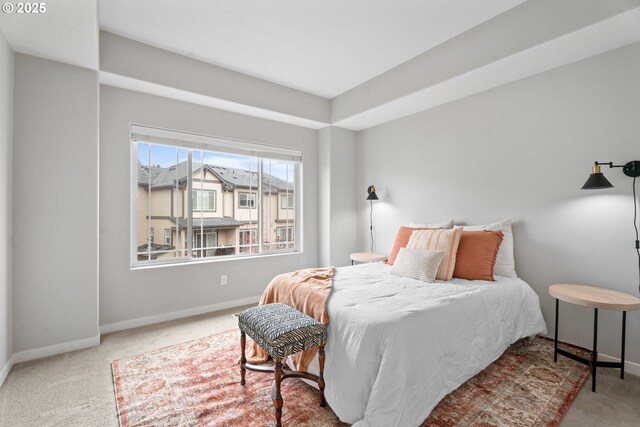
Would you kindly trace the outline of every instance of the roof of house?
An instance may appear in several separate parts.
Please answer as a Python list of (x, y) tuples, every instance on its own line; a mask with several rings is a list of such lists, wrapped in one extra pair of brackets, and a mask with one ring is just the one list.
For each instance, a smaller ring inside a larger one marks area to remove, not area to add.
[[(187, 173), (187, 162), (184, 161), (177, 164), (166, 168), (156, 167), (155, 166), (149, 167), (138, 164), (138, 181), (139, 185), (148, 186), (150, 182), (152, 189), (171, 187), (175, 186), (176, 179), (181, 184), (186, 183)], [(203, 167), (215, 175), (230, 189), (237, 188), (257, 188), (258, 184), (258, 176), (257, 172), (240, 169), (194, 162), (193, 165), (194, 174)], [(263, 172), (263, 185), (265, 192), (276, 190), (277, 191), (293, 191), (293, 184), (269, 174)]]

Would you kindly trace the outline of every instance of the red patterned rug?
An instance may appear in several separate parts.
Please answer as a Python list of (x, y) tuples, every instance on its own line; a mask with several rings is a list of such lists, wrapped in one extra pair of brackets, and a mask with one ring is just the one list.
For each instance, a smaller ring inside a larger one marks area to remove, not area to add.
[[(246, 386), (239, 385), (238, 356), (239, 332), (229, 331), (220, 334), (115, 361), (112, 366), (119, 420), (122, 427), (145, 426), (251, 426), (275, 424), (270, 392), (272, 375), (248, 372)], [(421, 426), (487, 426), (557, 426), (573, 401), (589, 374), (589, 368), (564, 357), (558, 357), (558, 363), (553, 363), (553, 342), (545, 338), (537, 337), (531, 340), (521, 340), (510, 347), (497, 361), (442, 400)], [(317, 390), (297, 379), (288, 379), (281, 384), (284, 398), (283, 426), (343, 426), (329, 407), (319, 408)], [(587, 351), (572, 346), (572, 351), (588, 356)]]

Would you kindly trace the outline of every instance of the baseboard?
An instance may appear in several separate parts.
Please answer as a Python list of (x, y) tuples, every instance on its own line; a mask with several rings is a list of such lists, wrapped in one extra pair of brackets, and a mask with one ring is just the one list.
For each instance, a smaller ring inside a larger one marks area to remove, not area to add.
[(261, 296), (254, 296), (246, 298), (208, 305), (167, 313), (145, 317), (138, 318), (125, 321), (108, 324), (100, 326), (100, 333), (105, 334), (158, 323), (193, 316), (222, 310), (249, 304), (254, 304), (259, 302)]
[[(627, 361), (626, 359), (625, 364), (625, 373), (634, 374), (632, 375), (640, 376), (640, 364), (632, 362)], [(598, 353), (598, 360), (606, 361), (611, 362), (620, 362), (620, 358), (617, 358), (600, 353)]]
[(0, 371), (0, 387), (2, 386), (11, 369), (12, 368), (14, 363), (13, 358), (13, 356), (11, 356), (4, 366), (2, 368)]
[(19, 352), (14, 354), (12, 358), (14, 364), (56, 355), (93, 347), (100, 345), (100, 336), (98, 335), (93, 337), (47, 346)]

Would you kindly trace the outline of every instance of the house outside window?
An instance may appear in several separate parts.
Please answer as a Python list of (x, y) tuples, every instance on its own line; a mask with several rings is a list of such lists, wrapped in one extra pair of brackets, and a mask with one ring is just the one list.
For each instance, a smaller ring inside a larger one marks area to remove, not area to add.
[[(136, 125), (131, 125), (132, 173), (131, 264), (133, 268), (148, 265), (182, 263), (196, 260), (265, 255), (282, 252), (300, 252), (301, 231), (295, 226), (300, 223), (301, 208), (298, 201), (302, 198), (300, 183), (302, 153), (298, 150), (157, 129)], [(163, 230), (162, 241), (155, 237), (154, 229)]]

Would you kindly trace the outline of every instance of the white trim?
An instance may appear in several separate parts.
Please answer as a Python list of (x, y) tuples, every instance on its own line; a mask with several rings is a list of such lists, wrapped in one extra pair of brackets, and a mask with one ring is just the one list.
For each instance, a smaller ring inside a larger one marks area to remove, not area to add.
[[(625, 361), (625, 374), (629, 373), (640, 377), (640, 364), (626, 360)], [(620, 362), (620, 358), (618, 358), (607, 355), (598, 352), (598, 360), (606, 361), (611, 362)], [(603, 368), (606, 369), (608, 368)]]
[(222, 310), (249, 304), (254, 304), (259, 302), (261, 296), (254, 296), (246, 298), (208, 305), (151, 316), (138, 318), (104, 325), (100, 325), (100, 333), (105, 334), (134, 328), (168, 321)]
[(177, 146), (206, 151), (214, 150), (227, 153), (281, 160), (302, 162), (303, 150), (261, 143), (217, 136), (213, 136), (150, 126), (131, 124), (130, 140), (162, 144), (172, 147)]
[(100, 335), (98, 335), (93, 337), (67, 342), (52, 345), (14, 353), (12, 360), (14, 364), (56, 355), (93, 347), (100, 345)]
[(4, 382), (12, 368), (14, 364), (14, 356), (12, 355), (7, 362), (2, 368), (0, 371), (0, 387), (2, 386)]
[(185, 102), (204, 106), (259, 118), (317, 130), (329, 126), (328, 122), (314, 120), (285, 113), (278, 112), (267, 108), (257, 107), (226, 100), (212, 96), (197, 93), (175, 88), (105, 71), (99, 71), (99, 80), (101, 84), (137, 92), (149, 94)]

